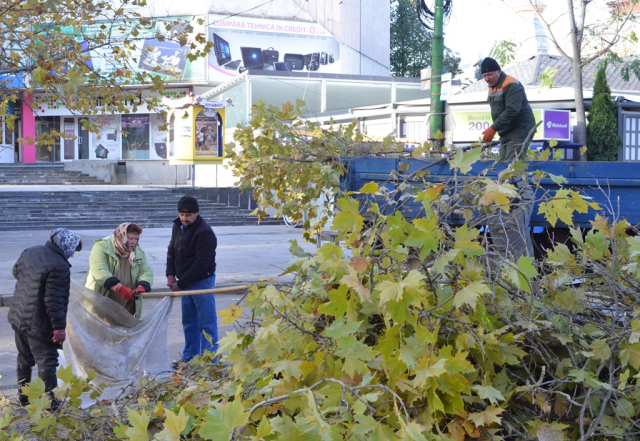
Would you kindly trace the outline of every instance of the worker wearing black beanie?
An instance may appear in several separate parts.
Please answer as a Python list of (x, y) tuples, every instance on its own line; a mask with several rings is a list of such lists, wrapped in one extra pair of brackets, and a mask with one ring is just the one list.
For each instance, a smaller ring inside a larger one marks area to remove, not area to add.
[(489, 72), (500, 71), (501, 69), (498, 63), (495, 59), (488, 57), (481, 62), (481, 73), (484, 74)]
[(497, 132), (500, 137), (500, 145), (499, 158), (504, 161), (510, 161), (517, 158), (524, 159), (529, 143), (523, 145), (530, 131), (536, 124), (532, 109), (528, 102), (524, 87), (517, 79), (504, 73), (497, 61), (488, 57), (481, 62), (480, 68), (484, 79), (489, 87), (488, 100), (491, 109), (492, 125), (483, 132), (483, 142), (487, 143), (491, 142)]

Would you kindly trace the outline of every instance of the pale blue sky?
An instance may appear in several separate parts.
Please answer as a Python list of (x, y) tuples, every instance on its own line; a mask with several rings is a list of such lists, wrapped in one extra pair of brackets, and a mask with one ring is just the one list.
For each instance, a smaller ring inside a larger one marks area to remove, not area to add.
[[(526, 3), (526, 0), (453, 0), (453, 10), (449, 23), (445, 29), (445, 46), (459, 53), (463, 67), (473, 64), (481, 57), (487, 56), (494, 42), (498, 40), (511, 40), (518, 43), (533, 35), (533, 27), (514, 12), (512, 8), (519, 3)], [(556, 0), (546, 0), (547, 8), (544, 14), (550, 21), (556, 20), (556, 31), (559, 37), (567, 41), (567, 25), (564, 19), (566, 15), (566, 1)], [(588, 17), (593, 20), (598, 19), (606, 19), (609, 9), (606, 5), (607, 0), (595, 0), (587, 9)]]

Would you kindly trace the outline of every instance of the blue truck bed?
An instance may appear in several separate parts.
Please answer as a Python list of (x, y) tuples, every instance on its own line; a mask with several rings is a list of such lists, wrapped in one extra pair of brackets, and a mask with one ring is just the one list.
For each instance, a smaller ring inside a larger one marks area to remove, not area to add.
[[(600, 213), (590, 209), (588, 213), (574, 215), (575, 225), (588, 228), (597, 213), (612, 219), (625, 218), (632, 225), (640, 225), (640, 163), (626, 162), (543, 161), (530, 161), (528, 171), (540, 170), (553, 175), (566, 177), (567, 183), (562, 187), (573, 189), (589, 197), (603, 209)], [(401, 174), (409, 174), (438, 160), (436, 159), (419, 160), (413, 159), (381, 158), (345, 158), (344, 163), (348, 171), (343, 180), (343, 187), (350, 191), (357, 191), (367, 183), (373, 181), (392, 189), (394, 183), (390, 181), (390, 172), (395, 171), (400, 174), (399, 166), (400, 162), (409, 163), (409, 170)], [(487, 173), (487, 177), (496, 178), (499, 172), (505, 168), (505, 164), (496, 164), (492, 161), (478, 161), (472, 166), (472, 170), (465, 175), (458, 173), (458, 181), (464, 182), (479, 174), (489, 167), (495, 166), (495, 170)], [(454, 176), (448, 162), (442, 162), (429, 167), (430, 175), (423, 177), (428, 182), (447, 182)], [(541, 183), (542, 190), (536, 191), (536, 199), (541, 198), (544, 190), (554, 192), (560, 187), (548, 178), (544, 178)], [(538, 213), (538, 201), (531, 217), (531, 226), (549, 226), (543, 216)], [(403, 210), (406, 217), (413, 217), (419, 211), (419, 204), (412, 203)]]

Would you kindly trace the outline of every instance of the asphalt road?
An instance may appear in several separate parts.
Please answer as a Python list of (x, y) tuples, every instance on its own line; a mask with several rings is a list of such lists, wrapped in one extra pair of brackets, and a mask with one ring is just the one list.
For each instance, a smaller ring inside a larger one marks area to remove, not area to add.
[[(290, 278), (279, 276), (292, 258), (289, 252), (290, 240), (297, 240), (306, 250), (314, 250), (314, 245), (303, 243), (301, 230), (288, 228), (284, 226), (244, 226), (240, 227), (218, 227), (214, 228), (218, 241), (217, 256), (216, 287), (251, 284), (261, 279), (272, 279), (278, 282), (286, 282)], [(5, 303), (10, 303), (15, 282), (11, 274), (11, 268), (24, 248), (47, 242), (50, 231), (0, 232), (0, 243), (4, 244), (0, 256), (0, 295)], [(3, 305), (0, 309), (0, 394), (12, 398), (16, 393), (16, 374), (15, 370), (17, 353), (14, 341), (14, 333), (7, 321), (8, 307)], [(155, 277), (152, 288), (157, 291), (166, 290), (165, 268), (166, 250), (171, 232), (169, 228), (143, 230), (140, 240), (140, 245), (145, 252), (154, 271)], [(73, 281), (83, 284), (87, 272), (89, 254), (94, 240), (111, 234), (112, 230), (82, 230), (78, 232), (82, 237), (84, 249), (71, 259)], [(179, 359), (184, 343), (181, 322), (181, 310), (179, 298), (174, 303), (170, 316), (167, 332), (169, 351), (171, 359)], [(216, 295), (216, 306), (218, 310), (229, 308), (230, 304), (239, 301), (239, 295)], [(144, 301), (143, 316), (150, 311), (159, 300), (149, 299)], [(219, 327), (219, 336), (222, 337), (231, 327)]]

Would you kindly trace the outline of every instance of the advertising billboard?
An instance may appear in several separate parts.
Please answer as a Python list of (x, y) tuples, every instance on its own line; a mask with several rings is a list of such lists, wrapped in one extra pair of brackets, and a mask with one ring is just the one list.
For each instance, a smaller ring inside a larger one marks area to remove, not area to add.
[[(545, 140), (554, 139), (558, 141), (566, 141), (570, 140), (570, 111), (542, 109), (535, 109), (533, 111), (536, 122), (542, 121), (533, 137), (533, 140)], [(455, 124), (453, 131), (453, 142), (476, 142), (481, 139), (483, 131), (487, 129), (492, 124), (492, 120), (490, 111), (479, 112), (453, 112), (453, 116)], [(497, 134), (495, 139), (500, 139)]]
[[(89, 66), (105, 73), (113, 73), (119, 67), (113, 63), (113, 47), (126, 39), (134, 43), (132, 52), (130, 56), (130, 64), (134, 71), (158, 75), (165, 81), (169, 82), (192, 81), (206, 81), (206, 58), (200, 58), (194, 61), (187, 60), (190, 50), (189, 45), (199, 33), (204, 35), (205, 31), (204, 23), (205, 16), (158, 17), (153, 28), (135, 31), (140, 33), (133, 37), (135, 23), (118, 22), (114, 23), (106, 22), (113, 43), (102, 48), (90, 51)], [(90, 39), (92, 36), (105, 33), (103, 21), (83, 26), (83, 36)], [(186, 41), (180, 39), (185, 33), (187, 37)]]
[(325, 29), (316, 23), (299, 22), (239, 17), (229, 17), (209, 14), (209, 39), (214, 44), (208, 60), (210, 82), (219, 83), (225, 82), (237, 76), (246, 70), (284, 71), (340, 73), (340, 43)]
[(183, 108), (169, 108), (169, 137), (170, 141), (169, 158), (171, 165), (186, 164), (202, 164), (211, 163), (216, 164), (221, 163), (224, 157), (224, 128), (225, 107), (231, 104), (223, 102), (215, 102), (201, 101), (199, 105), (188, 106)]

